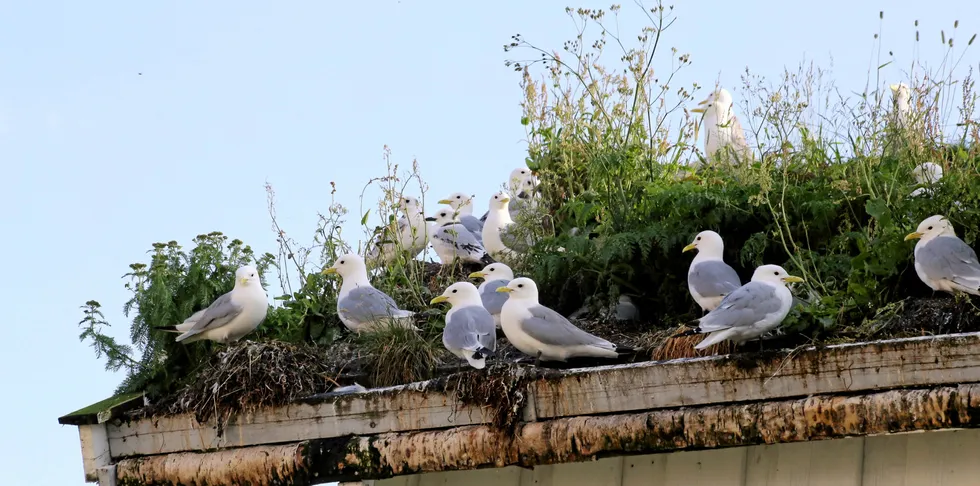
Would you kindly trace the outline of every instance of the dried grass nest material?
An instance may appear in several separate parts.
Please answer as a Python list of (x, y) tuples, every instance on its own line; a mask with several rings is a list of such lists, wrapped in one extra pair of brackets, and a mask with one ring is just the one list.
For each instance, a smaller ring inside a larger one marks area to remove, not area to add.
[(244, 341), (232, 345), (215, 355), (207, 366), (196, 374), (196, 378), (174, 396), (167, 398), (143, 411), (147, 415), (166, 415), (186, 413), (193, 413), (200, 424), (216, 418), (220, 430), (229, 417), (242, 412), (247, 413), (267, 406), (279, 406), (310, 395), (326, 392), (336, 386), (337, 367), (324, 359), (324, 349), (311, 346), (290, 344), (281, 342), (256, 342)]

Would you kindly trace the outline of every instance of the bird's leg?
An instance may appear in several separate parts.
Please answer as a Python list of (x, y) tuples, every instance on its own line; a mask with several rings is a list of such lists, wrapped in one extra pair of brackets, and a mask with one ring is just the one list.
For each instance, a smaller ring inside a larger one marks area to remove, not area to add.
[(535, 367), (539, 367), (540, 365), (541, 358), (542, 354), (542, 352), (540, 349), (537, 353), (536, 358), (534, 364)]
[(762, 338), (760, 336), (759, 341), (759, 351), (760, 353), (763, 352), (763, 344), (764, 342)]

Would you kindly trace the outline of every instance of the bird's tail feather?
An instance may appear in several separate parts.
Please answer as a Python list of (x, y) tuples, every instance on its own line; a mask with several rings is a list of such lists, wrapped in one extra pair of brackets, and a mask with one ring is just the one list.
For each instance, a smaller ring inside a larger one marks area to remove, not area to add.
[(179, 333), (182, 333), (182, 331), (178, 330), (176, 325), (171, 325), (167, 326), (157, 326), (154, 328), (165, 332)]
[(716, 344), (725, 340), (729, 337), (730, 332), (726, 331), (722, 331), (720, 332), (716, 332), (707, 336), (706, 338), (696, 345), (695, 344), (695, 349), (698, 350), (704, 349), (712, 345)]

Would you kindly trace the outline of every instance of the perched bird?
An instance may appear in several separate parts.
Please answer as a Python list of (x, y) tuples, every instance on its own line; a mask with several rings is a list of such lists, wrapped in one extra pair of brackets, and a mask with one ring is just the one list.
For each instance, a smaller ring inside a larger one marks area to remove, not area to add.
[(398, 219), (394, 228), (386, 227), (379, 233), (371, 244), (365, 260), (371, 267), (386, 266), (395, 260), (399, 252), (403, 252), (413, 259), (423, 252), (428, 244), (433, 229), (426, 221), (420, 203), (417, 198), (410, 196), (402, 196), (399, 201), (399, 209), (405, 214)]
[(457, 258), (465, 263), (481, 263), (485, 265), (495, 262), (487, 253), (482, 244), (471, 231), (458, 221), (455, 211), (450, 206), (445, 206), (438, 211), (435, 216), (426, 218), (427, 221), (433, 221), (437, 224), (431, 239), (432, 246), (443, 265), (451, 265)]
[(181, 323), (174, 326), (160, 326), (156, 328), (169, 332), (181, 333), (176, 338), (177, 342), (188, 343), (205, 339), (224, 344), (238, 340), (258, 327), (265, 318), (268, 310), (268, 297), (262, 286), (257, 269), (252, 266), (243, 266), (236, 270), (234, 287), (231, 291), (220, 296), (208, 307), (197, 312)]
[(924, 283), (935, 291), (943, 291), (949, 293), (965, 292), (974, 295), (980, 295), (980, 264), (975, 251), (958, 237), (949, 221), (941, 215), (934, 215), (921, 222), (915, 231), (906, 236), (904, 240), (919, 239), (914, 248), (914, 266), (917, 274)]
[(490, 198), (490, 214), (483, 227), (483, 238), (484, 246), (489, 254), (496, 259), (513, 256), (515, 252), (523, 252), (528, 250), (531, 245), (530, 241), (517, 237), (514, 233), (514, 223), (508, 210), (508, 205), (510, 198), (506, 192), (498, 192)]
[(932, 190), (931, 185), (936, 184), (943, 176), (943, 167), (933, 162), (925, 162), (915, 167), (912, 171), (912, 175), (916, 181), (917, 185), (922, 186), (915, 189), (909, 196), (916, 197), (922, 195), (932, 195)]
[(363, 260), (357, 254), (349, 254), (339, 257), (331, 266), (324, 269), (321, 273), (325, 275), (334, 274), (340, 275), (343, 281), (338, 295), (337, 306), (337, 315), (347, 328), (358, 333), (369, 330), (373, 330), (380, 325), (393, 325), (416, 329), (413, 322), (414, 312), (399, 309), (395, 301), (388, 295), (372, 286), (368, 278), (366, 266)]
[(523, 177), (520, 181), (509, 193), (516, 194), (516, 199), (511, 200), (508, 210), (512, 219), (516, 220), (522, 212), (531, 212), (536, 210), (539, 200), (538, 196), (539, 192), (539, 180), (534, 174), (530, 174)]
[[(515, 194), (519, 193), (522, 180), (528, 176), (533, 175), (533, 172), (524, 166), (523, 168), (516, 168), (511, 171), (506, 184), (507, 192)], [(488, 210), (480, 219), (481, 222), (485, 222), (489, 216), (491, 210)], [(511, 214), (517, 214), (512, 209)]]
[[(706, 159), (710, 161), (723, 160), (728, 154), (719, 157), (718, 150), (730, 149), (735, 158), (734, 162), (752, 160), (752, 154), (746, 140), (744, 131), (738, 119), (733, 111), (733, 102), (731, 94), (725, 88), (720, 88), (711, 94), (695, 108), (691, 109), (692, 112), (704, 114), (702, 121), (706, 127), (704, 147)], [(697, 137), (698, 129), (696, 124), (695, 129), (695, 140)]]
[(451, 352), (457, 356), (466, 360), (473, 368), (484, 369), (486, 356), (492, 356), (496, 348), (496, 330), (491, 315), (483, 306), (477, 288), (470, 282), (458, 282), (449, 286), (443, 294), (432, 299), (432, 305), (442, 302), (449, 302), (451, 307), (446, 316), (443, 334), (443, 345)]
[(500, 315), (503, 305), (507, 300), (509, 294), (497, 292), (498, 288), (505, 286), (514, 278), (514, 274), (511, 268), (505, 264), (497, 262), (488, 265), (480, 271), (474, 272), (469, 275), (469, 278), (483, 278), (484, 280), (478, 288), (483, 305), (492, 316), (496, 327), (500, 329)]
[(615, 358), (619, 356), (617, 345), (582, 330), (574, 325), (562, 315), (538, 302), (538, 290), (534, 281), (528, 278), (522, 277), (510, 281), (506, 286), (500, 287), (497, 291), (511, 294), (501, 311), (501, 327), (509, 342), (524, 354), (536, 357), (536, 364), (542, 360), (553, 361), (564, 361), (573, 357), (594, 357)]
[(440, 204), (445, 204), (450, 206), (456, 213), (458, 220), (472, 233), (473, 233), (482, 244), (482, 230), (484, 222), (472, 215), (473, 209), (473, 205), (472, 201), (475, 196), (466, 194), (461, 192), (457, 192), (444, 199), (437, 202)]
[(614, 310), (614, 316), (616, 320), (621, 322), (638, 320), (639, 316), (639, 311), (628, 295), (620, 295)]
[(740, 287), (724, 298), (718, 307), (699, 319), (699, 326), (695, 333), (710, 333), (708, 337), (696, 345), (695, 349), (703, 349), (725, 340), (740, 343), (757, 338), (779, 326), (793, 305), (794, 299), (786, 283), (804, 281), (799, 277), (790, 275), (779, 265), (763, 265), (756, 269), (750, 282)]
[(741, 286), (740, 278), (733, 268), (723, 261), (724, 244), (720, 235), (714, 231), (706, 230), (697, 234), (693, 242), (684, 247), (682, 252), (698, 249), (698, 253), (692, 261), (688, 273), (688, 286), (691, 295), (701, 308), (703, 313), (714, 310), (726, 296)]
[(890, 89), (892, 93), (892, 123), (899, 128), (905, 128), (909, 126), (911, 110), (911, 93), (908, 86), (904, 83), (890, 84)]

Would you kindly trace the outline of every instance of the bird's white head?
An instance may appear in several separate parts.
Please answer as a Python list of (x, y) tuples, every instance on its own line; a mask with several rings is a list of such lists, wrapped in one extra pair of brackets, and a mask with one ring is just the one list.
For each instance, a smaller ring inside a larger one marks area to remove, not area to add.
[(682, 252), (685, 252), (697, 249), (699, 253), (707, 257), (714, 257), (721, 258), (724, 250), (724, 244), (722, 238), (717, 232), (710, 230), (706, 230), (697, 234), (692, 242), (683, 248)]
[(468, 275), (471, 278), (482, 278), (487, 281), (502, 280), (514, 280), (514, 274), (512, 269), (504, 263), (497, 262), (488, 265), (480, 271), (474, 272)]
[(925, 242), (930, 240), (939, 236), (955, 236), (955, 232), (950, 222), (943, 215), (933, 215), (921, 222), (915, 231), (909, 234), (905, 237), (905, 241), (916, 239), (920, 239)]
[(509, 293), (508, 299), (529, 300), (536, 302), (538, 301), (538, 289), (535, 282), (529, 278), (523, 277), (511, 280), (506, 286), (499, 287), (495, 292)]
[(780, 266), (776, 265), (762, 265), (755, 270), (752, 277), (752, 281), (768, 283), (774, 285), (785, 285), (786, 283), (803, 282), (802, 278), (790, 275), (787, 271)]
[(915, 167), (913, 171), (913, 176), (918, 184), (932, 184), (938, 182), (943, 176), (943, 167), (933, 162), (926, 162)]
[(725, 88), (719, 88), (714, 91), (704, 100), (699, 103), (697, 107), (690, 110), (690, 111), (703, 114), (711, 111), (715, 113), (724, 113), (730, 110), (733, 105), (733, 99), (730, 93)]
[(538, 190), (539, 182), (538, 178), (535, 175), (531, 174), (522, 179), (518, 187), (518, 192), (517, 197), (521, 199), (527, 199), (533, 197)]
[(479, 292), (476, 286), (469, 282), (458, 282), (451, 285), (439, 296), (432, 299), (430, 303), (432, 305), (443, 302), (448, 302), (454, 307), (458, 307), (471, 305), (482, 306), (482, 301)]
[(438, 227), (457, 220), (457, 212), (451, 206), (442, 206), (433, 216), (426, 218), (426, 221), (434, 222)]
[(899, 101), (899, 100), (908, 101), (910, 98), (910, 91), (909, 86), (903, 83), (890, 84), (890, 88), (894, 100)]
[(448, 205), (453, 209), (457, 211), (472, 204), (472, 200), (476, 195), (468, 195), (462, 192), (457, 192), (437, 202), (440, 204), (444, 204)]
[(527, 176), (532, 175), (532, 171), (525, 167), (521, 168), (516, 168), (512, 170), (508, 179), (508, 186), (512, 191), (517, 189), (520, 185), (521, 181)]
[(399, 201), (398, 205), (401, 210), (410, 215), (415, 214), (421, 211), (421, 205), (418, 199), (412, 196), (402, 196)]
[(346, 280), (350, 278), (367, 280), (367, 269), (364, 261), (359, 255), (353, 254), (346, 254), (336, 259), (332, 265), (324, 269), (321, 273), (325, 275), (333, 274), (337, 274)]
[(235, 287), (245, 287), (253, 285), (257, 285), (261, 288), (261, 282), (259, 274), (256, 268), (249, 265), (240, 267), (236, 271), (236, 278)]
[(505, 192), (501, 191), (491, 196), (489, 203), (489, 208), (492, 210), (501, 211), (501, 210), (505, 211), (509, 208), (510, 196)]

